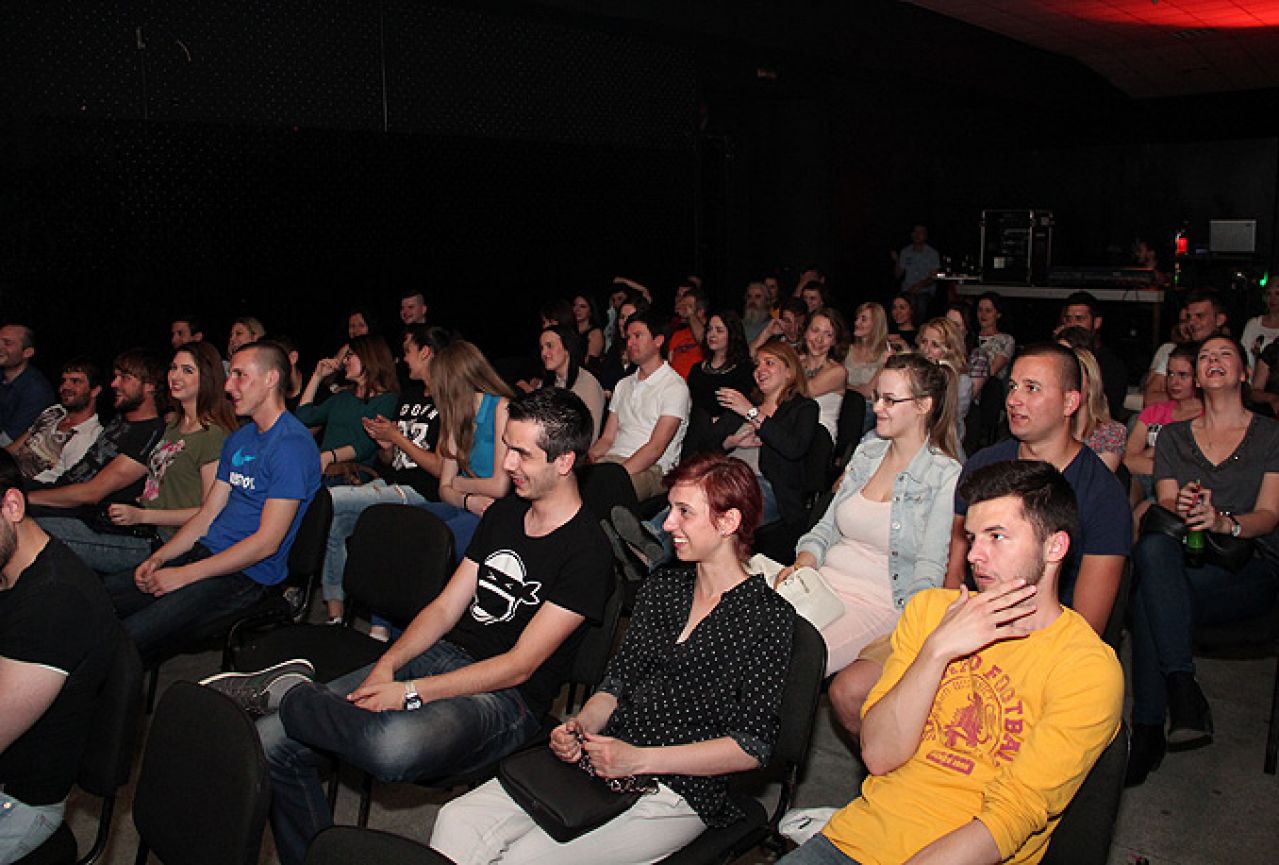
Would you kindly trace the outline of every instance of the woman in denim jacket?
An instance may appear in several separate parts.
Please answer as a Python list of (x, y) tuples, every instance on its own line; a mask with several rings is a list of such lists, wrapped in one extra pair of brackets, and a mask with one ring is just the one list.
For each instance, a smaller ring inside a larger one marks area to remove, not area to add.
[(864, 443), (855, 451), (836, 495), (822, 519), (799, 541), (795, 565), (780, 572), (781, 579), (799, 566), (817, 567), (844, 604), (845, 614), (822, 630), (828, 649), (827, 674), (837, 672), (855, 660), (868, 643), (891, 632), (908, 599), (920, 589), (941, 585), (946, 569), (953, 512), (953, 493), (960, 470), (955, 432), (956, 387), (954, 370), (914, 354), (890, 356), (878, 378), (874, 403), (877, 437)]

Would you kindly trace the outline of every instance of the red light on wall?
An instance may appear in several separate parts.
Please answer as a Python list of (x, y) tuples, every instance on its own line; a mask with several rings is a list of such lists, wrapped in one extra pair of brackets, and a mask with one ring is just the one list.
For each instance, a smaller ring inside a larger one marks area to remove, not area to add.
[(1175, 254), (1179, 256), (1184, 255), (1188, 252), (1188, 238), (1184, 234), (1180, 234), (1176, 237), (1175, 250)]

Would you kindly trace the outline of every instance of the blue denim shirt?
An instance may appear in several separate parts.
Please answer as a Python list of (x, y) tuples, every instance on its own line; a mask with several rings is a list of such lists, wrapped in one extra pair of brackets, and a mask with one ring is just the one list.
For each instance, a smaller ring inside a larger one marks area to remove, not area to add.
[[(889, 561), (894, 605), (900, 612), (912, 595), (923, 589), (941, 586), (946, 572), (954, 511), (954, 491), (961, 469), (960, 463), (929, 444), (920, 449), (906, 468), (894, 478), (889, 543)], [(878, 468), (890, 445), (890, 441), (872, 437), (859, 446), (850, 461), (835, 497), (823, 517), (798, 543), (797, 552), (808, 551), (821, 564), (828, 548), (841, 538), (834, 517), (842, 503), (863, 488)]]

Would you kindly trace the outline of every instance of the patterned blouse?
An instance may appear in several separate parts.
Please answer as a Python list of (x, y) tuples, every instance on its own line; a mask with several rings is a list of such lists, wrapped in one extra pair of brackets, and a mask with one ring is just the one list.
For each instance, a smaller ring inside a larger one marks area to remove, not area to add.
[[(618, 704), (602, 732), (640, 747), (668, 746), (701, 742), (727, 736), (762, 764), (767, 761), (779, 731), (782, 693), (789, 661), (795, 611), (756, 574), (722, 595), (720, 601), (683, 642), (677, 642), (690, 617), (696, 572), (690, 568), (668, 568), (651, 575), (641, 588), (624, 642), (608, 668), (599, 689), (616, 697)], [(726, 826), (744, 815), (728, 796), (727, 776), (701, 777), (670, 775), (658, 779), (683, 798), (708, 826)]]
[(1084, 443), (1099, 456), (1105, 453), (1117, 453), (1122, 458), (1126, 451), (1127, 433), (1125, 425), (1113, 420), (1098, 425)]

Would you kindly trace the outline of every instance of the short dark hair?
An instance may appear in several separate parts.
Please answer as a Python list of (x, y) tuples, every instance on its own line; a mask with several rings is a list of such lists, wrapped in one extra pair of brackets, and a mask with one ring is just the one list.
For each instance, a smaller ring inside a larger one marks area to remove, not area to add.
[(1226, 313), (1225, 303), (1220, 293), (1210, 288), (1201, 288), (1193, 290), (1186, 295), (1182, 306), (1188, 306), (1193, 303), (1211, 302), (1215, 313), (1222, 314)]
[(1096, 317), (1100, 314), (1099, 303), (1095, 297), (1090, 293), (1086, 291), (1076, 291), (1066, 297), (1062, 305), (1063, 309), (1075, 305), (1084, 305), (1089, 307), (1091, 317)]
[(508, 420), (531, 421), (541, 427), (537, 445), (545, 451), (549, 463), (565, 453), (573, 453), (575, 467), (582, 464), (592, 439), (593, 423), (592, 416), (582, 399), (576, 394), (564, 388), (544, 388), (512, 398), (508, 404)]
[(291, 381), (292, 368), (285, 350), (280, 344), (269, 340), (259, 340), (243, 345), (237, 350), (236, 354), (251, 350), (255, 352), (258, 365), (263, 373), (275, 370), (278, 374), (277, 392), (282, 396), (286, 395)]
[(102, 375), (101, 370), (97, 363), (87, 356), (82, 355), (73, 358), (64, 363), (62, 369), (62, 373), (74, 372), (84, 374), (91, 390), (102, 385)]
[(174, 316), (171, 323), (182, 322), (187, 323), (190, 335), (204, 332), (203, 322), (195, 315), (180, 314)]
[[(401, 291), (400, 296), (401, 300), (409, 299), (415, 297), (420, 298), (425, 305), (426, 299), (422, 289), (414, 288), (406, 288)], [(368, 320), (366, 317), (366, 323)]]
[(694, 285), (685, 295), (692, 297), (694, 301), (694, 306), (696, 311), (707, 312), (711, 303), (708, 294), (699, 285)]
[(113, 361), (113, 369), (136, 377), (143, 382), (154, 385), (159, 389), (165, 382), (168, 364), (160, 355), (148, 349), (134, 348), (120, 353)]
[(1082, 371), (1078, 360), (1073, 351), (1055, 342), (1041, 342), (1026, 346), (1019, 351), (1014, 361), (1029, 357), (1046, 357), (1057, 361), (1061, 386), (1065, 390), (1082, 391)]
[(1075, 492), (1063, 475), (1047, 462), (1034, 460), (1012, 460), (990, 464), (972, 472), (959, 486), (958, 496), (971, 506), (978, 503), (1006, 497), (1015, 497), (1021, 500), (1025, 516), (1034, 528), (1038, 542), (1042, 542), (1056, 532), (1067, 532), (1073, 545), (1080, 532), (1079, 514)]
[(779, 309), (779, 315), (784, 312), (789, 311), (794, 315), (801, 319), (806, 319), (808, 314), (808, 308), (801, 298), (794, 297), (793, 296), (784, 300)]
[(434, 354), (452, 342), (453, 334), (447, 329), (438, 325), (414, 324), (406, 326), (404, 333), (407, 339), (411, 341), (418, 349), (425, 348), (430, 348)]
[(6, 449), (0, 448), (0, 496), (4, 495), (9, 489), (16, 489), (23, 496), (24, 505), (26, 502), (26, 492), (24, 478), (15, 458)]
[(643, 323), (649, 331), (651, 337), (655, 339), (660, 336), (664, 338), (661, 355), (666, 356), (666, 347), (665, 340), (669, 335), (668, 328), (669, 324), (668, 320), (657, 312), (653, 307), (640, 311), (638, 311), (627, 319), (625, 326), (627, 330), (632, 323)]
[(1093, 331), (1083, 326), (1076, 325), (1063, 328), (1057, 335), (1057, 341), (1067, 343), (1071, 348), (1093, 350), (1095, 346), (1095, 335)]

